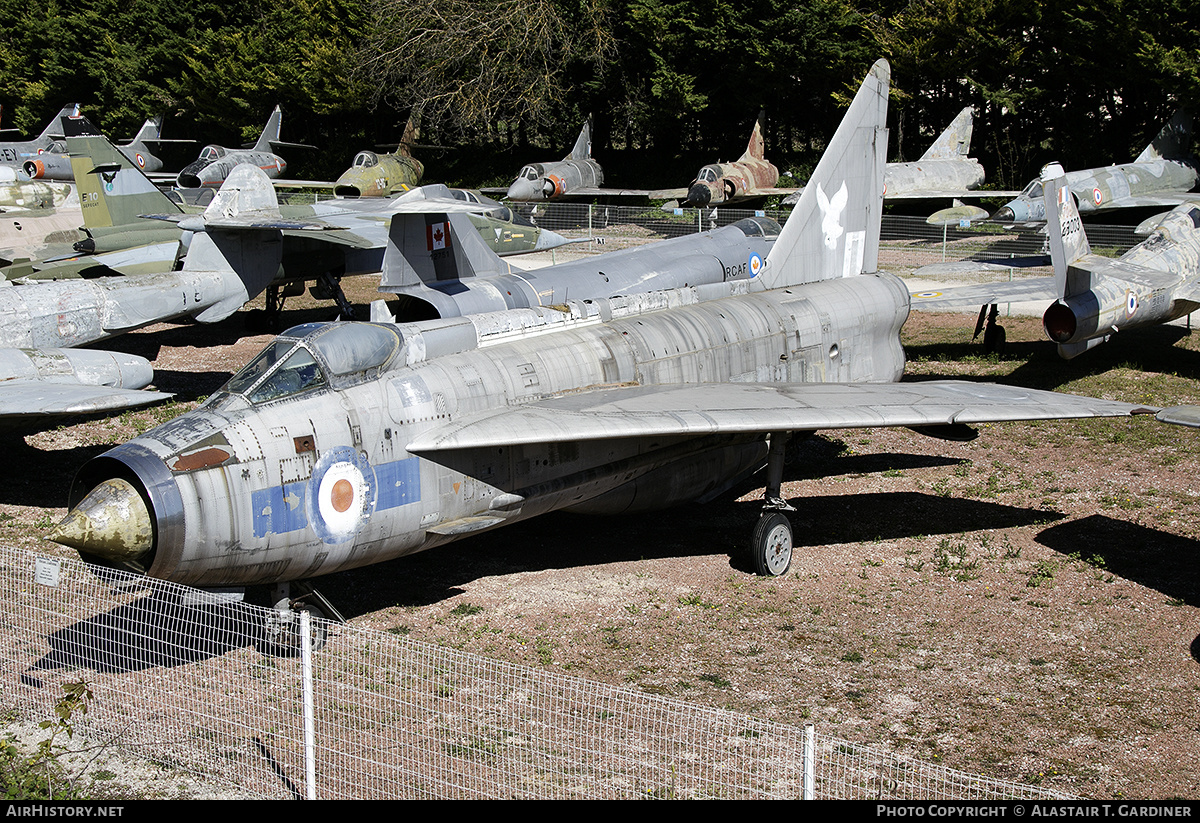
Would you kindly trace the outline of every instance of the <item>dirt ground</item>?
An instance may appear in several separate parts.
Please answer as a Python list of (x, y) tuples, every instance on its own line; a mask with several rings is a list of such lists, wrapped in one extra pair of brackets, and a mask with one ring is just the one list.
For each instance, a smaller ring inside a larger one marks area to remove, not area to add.
[[(830, 432), (796, 444), (784, 491), (793, 505), (797, 552), (787, 576), (756, 578), (742, 555), (758, 512), (761, 489), (751, 485), (716, 502), (662, 513), (605, 519), (553, 514), (418, 556), (324, 579), (316, 584), (353, 622), (495, 657), (794, 724), (815, 722), (820, 732), (993, 777), (1034, 783), (1093, 798), (1200, 797), (1200, 589), (1197, 431), (1137, 420), (985, 425), (973, 443), (947, 443), (904, 430)], [(8, 466), (30, 468), (0, 477), (0, 538), (51, 553), (41, 536), (63, 515), (70, 478), (83, 461), (196, 404), (270, 340), (234, 319), (214, 327), (164, 324), (105, 344), (153, 358), (159, 388), (179, 395), (165, 406), (8, 439)], [(1008, 321), (1009, 348), (1002, 357), (982, 357), (963, 315), (913, 316), (904, 331), (912, 376), (984, 378), (1159, 405), (1200, 401), (1200, 341), (1177, 328), (1130, 332), (1068, 364), (1057, 359), (1034, 318)], [(286, 325), (329, 317), (330, 309), (302, 301), (289, 305)], [(371, 282), (351, 284), (350, 298), (360, 304), (373, 295)]]

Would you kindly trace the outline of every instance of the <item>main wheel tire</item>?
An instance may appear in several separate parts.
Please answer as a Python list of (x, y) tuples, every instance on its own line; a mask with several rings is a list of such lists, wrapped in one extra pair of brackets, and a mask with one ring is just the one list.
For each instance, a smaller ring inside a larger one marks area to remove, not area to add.
[[(292, 621), (274, 631), (268, 631), (263, 638), (262, 651), (267, 654), (282, 657), (295, 657), (301, 654), (301, 643), (299, 619), (298, 613)], [(305, 605), (301, 609), (309, 612), (314, 619), (312, 626), (311, 647), (314, 652), (323, 648), (327, 640), (327, 632), (324, 622), (325, 615), (317, 606)]]
[(763, 513), (754, 529), (751, 545), (752, 556), (756, 572), (763, 576), (780, 576), (786, 573), (790, 567), (793, 546), (791, 525), (787, 517), (779, 512)]
[(988, 353), (1003, 354), (1006, 346), (1006, 332), (1003, 326), (995, 325), (991, 325), (985, 330), (984, 337), (984, 350)]

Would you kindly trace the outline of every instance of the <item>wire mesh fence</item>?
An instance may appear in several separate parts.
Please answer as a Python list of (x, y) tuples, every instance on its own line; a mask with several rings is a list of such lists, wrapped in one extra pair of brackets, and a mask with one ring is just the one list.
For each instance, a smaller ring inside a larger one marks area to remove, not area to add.
[(276, 612), (179, 586), (15, 549), (0, 549), (0, 570), (11, 607), (2, 615), (4, 709), (49, 718), (64, 685), (85, 681), (95, 696), (78, 730), (164, 766), (181, 769), (252, 798), (833, 798), (969, 799), (1062, 797), (1040, 788), (976, 776), (773, 722), (469, 654), (378, 631), (313, 619), (321, 645), (311, 656), (312, 760), (306, 770), (304, 679), (296, 623), (280, 624)]

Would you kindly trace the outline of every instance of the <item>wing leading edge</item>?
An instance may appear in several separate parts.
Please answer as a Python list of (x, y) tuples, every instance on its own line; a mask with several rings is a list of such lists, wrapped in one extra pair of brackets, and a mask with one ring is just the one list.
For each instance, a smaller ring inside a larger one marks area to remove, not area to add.
[(1158, 409), (1113, 401), (1003, 385), (962, 381), (934, 381), (911, 383), (851, 384), (824, 383), (774, 384), (750, 383), (612, 387), (550, 398), (518, 406), (485, 411), (423, 433), (407, 447), (411, 453), (426, 454), (457, 450), (551, 442), (677, 436), (696, 436), (883, 427), (930, 426), (1030, 420), (1127, 416), (1155, 413)]

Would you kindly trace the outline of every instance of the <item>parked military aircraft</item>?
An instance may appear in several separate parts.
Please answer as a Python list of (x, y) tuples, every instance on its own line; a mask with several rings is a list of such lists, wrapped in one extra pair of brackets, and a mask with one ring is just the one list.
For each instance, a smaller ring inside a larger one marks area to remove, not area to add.
[[(985, 179), (985, 171), (978, 160), (969, 156), (973, 130), (974, 109), (970, 106), (963, 108), (917, 161), (887, 163), (884, 192), (885, 201), (943, 199), (957, 200), (1015, 196), (1017, 191), (979, 190)], [(988, 217), (988, 213), (979, 207), (955, 203), (951, 208), (940, 210), (930, 222), (940, 225), (946, 222), (954, 226), (964, 219), (971, 221)], [(793, 205), (799, 197), (797, 193), (782, 200), (784, 205)]]
[[(167, 143), (191, 143), (196, 141), (188, 140), (167, 140), (160, 137), (162, 117), (154, 117), (146, 120), (134, 138), (127, 143), (116, 147), (120, 152), (146, 174), (151, 175), (162, 170), (163, 162), (149, 146)], [(64, 144), (62, 153), (48, 151), (26, 161), (22, 167), (25, 173), (32, 179), (71, 181), (75, 179), (70, 157)]]
[[(260, 582), (284, 583), (395, 558), (552, 510), (613, 514), (712, 497), (767, 464), (766, 503), (751, 540), (753, 563), (761, 574), (784, 574), (792, 557), (791, 531), (781, 490), (784, 444), (790, 432), (878, 426), (916, 426), (951, 437), (966, 436), (971, 423), (1000, 420), (1127, 415), (1137, 406), (997, 385), (952, 382), (898, 384), (905, 362), (898, 332), (908, 312), (908, 293), (899, 279), (876, 271), (885, 155), (889, 66), (880, 60), (869, 73), (758, 277), (610, 299), (569, 300), (559, 305), (405, 324), (347, 323), (300, 325), (281, 336), (200, 407), (98, 457), (81, 469), (70, 495), (71, 511), (51, 536), (87, 558), (187, 584), (225, 587)], [(297, 604), (286, 596), (279, 602), (282, 624)]]
[(288, 164), (274, 150), (281, 147), (304, 148), (315, 148), (308, 145), (280, 141), (281, 108), (276, 106), (257, 142), (249, 149), (231, 149), (216, 145), (207, 145), (201, 152), (197, 160), (186, 166), (177, 176), (177, 185), (182, 188), (219, 187), (236, 166), (242, 164), (251, 164), (261, 169), (272, 179), (281, 177)]
[(65, 151), (60, 130), (60, 118), (78, 112), (78, 104), (68, 104), (50, 122), (38, 137), (28, 141), (0, 141), (0, 165), (21, 169), (25, 162), (36, 158), (44, 153), (61, 153)]
[(69, 184), (32, 180), (15, 168), (8, 166), (0, 166), (0, 213), (7, 215), (35, 215), (48, 213), (56, 208), (66, 205), (74, 193), (74, 187)]
[(935, 311), (966, 305), (983, 305), (977, 330), (986, 322), (985, 346), (992, 350), (1003, 345), (1004, 331), (996, 323), (998, 303), (1052, 300), (1044, 315), (1044, 328), (1063, 358), (1070, 359), (1104, 342), (1119, 330), (1169, 322), (1200, 309), (1200, 194), (1175, 208), (1162, 220), (1151, 236), (1116, 260), (1092, 254), (1074, 195), (1070, 190), (1070, 175), (1057, 163), (1046, 166), (1038, 179), (1043, 195), (1053, 276), (948, 288), (939, 292), (923, 292), (913, 297), (913, 307)]
[(541, 163), (534, 163), (524, 166), (507, 190), (506, 197), (510, 200), (520, 202), (549, 200), (569, 196), (602, 194), (603, 172), (598, 162), (591, 157), (591, 123), (589, 118), (584, 124), (572, 150), (563, 160)]
[[(1076, 193), (1078, 210), (1083, 214), (1114, 209), (1148, 207), (1172, 207), (1189, 200), (1200, 176), (1196, 163), (1190, 152), (1192, 129), (1192, 114), (1181, 110), (1163, 128), (1132, 163), (1076, 171), (1067, 173), (1067, 186)], [(1032, 180), (1019, 196), (991, 215), (993, 220), (1001, 222), (1044, 222), (1046, 218), (1042, 179)]]
[[(763, 132), (765, 124), (765, 113), (760, 111), (745, 151), (736, 161), (725, 163), (720, 162), (702, 167), (695, 178), (686, 189), (686, 205), (698, 207), (725, 205), (744, 200), (778, 194), (791, 194), (797, 192), (797, 187), (779, 188), (775, 187), (780, 177), (778, 168), (765, 159)], [(664, 196), (680, 196), (672, 192), (660, 192)]]
[(352, 166), (340, 175), (334, 185), (334, 194), (343, 197), (370, 197), (391, 196), (411, 189), (419, 185), (423, 174), (423, 164), (411, 155), (411, 150), (417, 139), (416, 130), (411, 120), (407, 124), (399, 146), (395, 153), (380, 154), (372, 151), (363, 151), (355, 155)]

